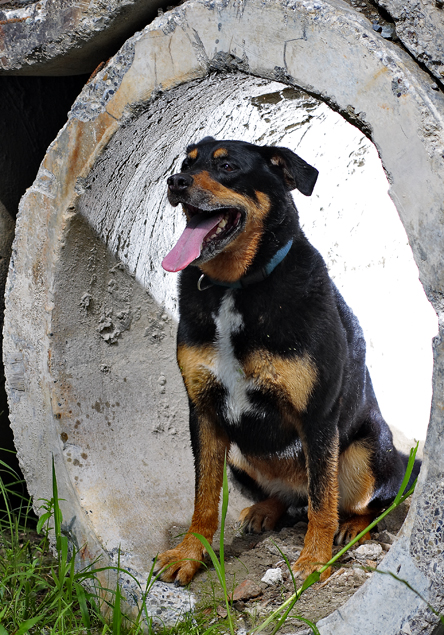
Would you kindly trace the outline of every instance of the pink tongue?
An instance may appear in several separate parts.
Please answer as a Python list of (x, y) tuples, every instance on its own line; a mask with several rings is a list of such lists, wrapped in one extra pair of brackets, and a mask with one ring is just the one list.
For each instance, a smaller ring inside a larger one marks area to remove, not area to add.
[(203, 240), (208, 234), (222, 219), (225, 214), (221, 213), (209, 217), (199, 214), (194, 215), (188, 223), (185, 229), (174, 248), (167, 254), (162, 263), (164, 270), (171, 272), (176, 272), (184, 269), (193, 261), (200, 256)]

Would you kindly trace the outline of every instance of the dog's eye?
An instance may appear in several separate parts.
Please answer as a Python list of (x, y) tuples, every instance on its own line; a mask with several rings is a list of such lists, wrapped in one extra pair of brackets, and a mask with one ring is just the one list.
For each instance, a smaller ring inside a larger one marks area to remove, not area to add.
[(234, 168), (231, 164), (227, 163), (223, 163), (222, 165), (221, 163), (221, 167), (224, 171), (228, 172), (232, 172), (234, 169)]

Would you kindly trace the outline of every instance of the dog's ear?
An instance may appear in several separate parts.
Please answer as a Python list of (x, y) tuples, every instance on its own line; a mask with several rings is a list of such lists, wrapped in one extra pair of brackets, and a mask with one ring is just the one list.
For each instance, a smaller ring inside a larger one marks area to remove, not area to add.
[(216, 142), (216, 139), (214, 137), (210, 136), (207, 136), (202, 139), (202, 140), (198, 142), (199, 144), (204, 143), (212, 142)]
[(289, 149), (281, 147), (269, 147), (264, 148), (267, 152), (268, 161), (273, 165), (279, 167), (282, 171), (284, 180), (289, 190), (297, 189), (304, 195), (309, 196), (312, 194), (318, 175), (318, 170), (310, 165)]

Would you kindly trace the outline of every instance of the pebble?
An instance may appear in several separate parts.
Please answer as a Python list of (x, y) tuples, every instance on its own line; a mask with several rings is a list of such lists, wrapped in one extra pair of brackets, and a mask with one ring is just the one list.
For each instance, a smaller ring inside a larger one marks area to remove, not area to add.
[(365, 561), (369, 559), (372, 560), (377, 559), (381, 555), (383, 550), (380, 544), (374, 543), (369, 544), (364, 544), (358, 547), (353, 553), (354, 557), (359, 561)]
[(265, 574), (260, 580), (268, 585), (276, 585), (283, 582), (282, 572), (280, 568), (273, 568), (267, 570)]
[(235, 602), (240, 600), (247, 601), (252, 598), (255, 598), (262, 594), (262, 589), (256, 584), (252, 580), (246, 579), (240, 584), (236, 587), (230, 599)]
[(396, 541), (396, 536), (385, 529), (384, 531), (379, 532), (378, 537), (378, 541), (385, 543), (392, 544)]
[(394, 27), (391, 25), (384, 25), (381, 31), (381, 36), (386, 39), (392, 39), (393, 36), (395, 31)]

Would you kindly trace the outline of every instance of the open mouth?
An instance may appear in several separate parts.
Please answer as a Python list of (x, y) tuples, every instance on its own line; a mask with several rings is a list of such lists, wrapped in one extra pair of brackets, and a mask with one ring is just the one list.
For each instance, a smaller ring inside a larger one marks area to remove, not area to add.
[(222, 240), (236, 230), (241, 222), (242, 216), (240, 210), (233, 208), (222, 208), (214, 211), (214, 214), (202, 210), (188, 204), (184, 204), (187, 217), (191, 221), (197, 216), (202, 219), (202, 223), (206, 222), (207, 218), (209, 225), (214, 218), (215, 225), (204, 237), (202, 244), (206, 245), (215, 240)]
[(188, 220), (187, 226), (176, 244), (163, 260), (162, 266), (166, 271), (175, 272), (182, 270), (192, 262), (199, 258), (199, 262), (205, 262), (221, 252), (242, 228), (245, 214), (237, 208), (221, 208), (213, 210), (205, 210), (183, 203), (184, 210)]

